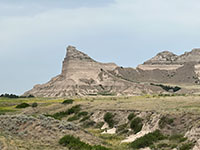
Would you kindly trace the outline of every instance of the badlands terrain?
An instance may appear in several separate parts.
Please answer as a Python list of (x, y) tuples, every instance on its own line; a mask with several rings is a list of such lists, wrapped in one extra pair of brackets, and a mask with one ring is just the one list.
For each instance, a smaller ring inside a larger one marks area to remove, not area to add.
[(96, 61), (73, 46), (69, 46), (63, 64), (61, 74), (51, 79), (48, 83), (35, 85), (32, 89), (26, 92), (20, 97), (5, 95), (0, 96), (0, 149), (5, 150), (138, 150), (199, 150), (200, 148), (200, 85), (200, 49), (194, 49), (179, 56), (168, 51), (164, 51), (135, 68), (126, 68), (118, 66), (114, 63), (101, 63)]

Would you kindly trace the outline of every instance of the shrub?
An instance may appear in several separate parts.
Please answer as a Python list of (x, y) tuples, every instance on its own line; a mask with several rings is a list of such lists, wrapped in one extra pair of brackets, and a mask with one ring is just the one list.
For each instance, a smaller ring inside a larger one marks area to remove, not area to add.
[(69, 111), (67, 111), (69, 115), (74, 113), (78, 113), (81, 109), (80, 106), (82, 105), (76, 105), (71, 108), (67, 110)]
[(98, 122), (95, 127), (98, 128), (102, 128), (104, 124), (104, 122)]
[(142, 123), (142, 119), (138, 117), (136, 118), (135, 119), (131, 121), (130, 127), (133, 131), (134, 129), (134, 132), (135, 134), (141, 131), (143, 124)]
[(172, 146), (166, 143), (161, 143), (156, 146), (159, 148), (169, 147)]
[(22, 103), (18, 105), (17, 104), (16, 108), (23, 108), (30, 107), (30, 105), (26, 103)]
[(108, 112), (104, 115), (104, 121), (108, 124), (110, 128), (113, 128), (114, 126), (114, 120), (113, 119), (114, 115), (112, 113)]
[(82, 125), (83, 128), (87, 128), (92, 127), (97, 123), (91, 120), (87, 120), (89, 121), (84, 122)]
[(66, 99), (68, 100), (65, 100), (61, 103), (64, 104), (73, 104), (74, 100), (70, 99)]
[(90, 116), (86, 116), (84, 117), (79, 121), (82, 122), (83, 122), (90, 119)]
[(45, 115), (48, 116), (53, 117), (53, 118), (61, 120), (59, 119), (63, 119), (62, 118), (75, 113), (76, 114), (81, 110), (80, 106), (81, 108), (81, 105), (76, 105), (66, 111), (59, 112), (52, 115)]
[(165, 136), (158, 130), (157, 130), (153, 132), (145, 135), (142, 137), (137, 139), (133, 142), (130, 144), (130, 147), (134, 149), (136, 149), (148, 147), (152, 145), (153, 145), (153, 143), (158, 141), (161, 140), (165, 139)]
[(38, 106), (38, 105), (36, 102), (31, 105), (33, 109), (34, 108)]
[(123, 124), (119, 126), (118, 127), (116, 132), (119, 133), (127, 133), (127, 129), (126, 129), (128, 124)]
[(191, 150), (193, 148), (194, 144), (192, 143), (187, 143), (183, 144), (180, 148), (180, 150)]
[(82, 111), (84, 112), (79, 112), (78, 115), (79, 117), (83, 116), (87, 116), (88, 114), (88, 112)]
[(79, 120), (81, 118), (79, 116), (75, 115), (73, 116), (69, 118), (68, 117), (68, 121), (72, 121)]
[(70, 135), (67, 135), (65, 136), (59, 140), (59, 144), (60, 144), (67, 147), (68, 149), (73, 150), (111, 150), (107, 148), (99, 145), (96, 145), (92, 146), (81, 141), (80, 140), (79, 138), (76, 138)]
[(150, 85), (157, 86), (161, 87), (162, 89), (169, 92), (171, 90), (174, 92), (176, 92), (180, 90), (181, 90), (181, 88), (177, 86), (173, 87), (165, 85), (159, 84), (150, 83)]
[(186, 141), (187, 139), (188, 138), (184, 137), (184, 135), (179, 134), (175, 134), (171, 136), (170, 135), (169, 140), (177, 141), (175, 142), (180, 143)]
[(137, 116), (133, 113), (130, 113), (128, 117), (129, 122), (130, 121)]
[(27, 96), (27, 98), (34, 98), (34, 96), (30, 94), (30, 95)]
[(169, 118), (165, 116), (163, 116), (159, 121), (159, 126), (161, 129), (165, 127), (167, 125), (171, 125), (174, 121), (174, 119), (173, 118)]

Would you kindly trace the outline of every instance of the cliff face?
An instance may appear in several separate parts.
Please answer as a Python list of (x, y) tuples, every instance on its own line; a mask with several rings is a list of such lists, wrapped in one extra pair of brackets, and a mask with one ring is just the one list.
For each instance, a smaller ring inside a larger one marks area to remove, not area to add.
[(48, 83), (40, 85), (36, 85), (33, 89), (25, 93), (24, 95), (29, 95), (31, 94), (38, 97), (58, 97), (73, 96), (96, 95), (138, 95), (143, 93), (147, 93), (154, 92), (152, 86), (147, 85), (142, 85), (134, 83), (118, 77), (110, 73), (110, 71), (116, 69), (117, 65), (113, 63), (101, 63), (94, 60), (87, 55), (79, 51), (73, 46), (68, 46), (66, 56), (63, 62), (62, 73), (59, 75), (51, 79)]

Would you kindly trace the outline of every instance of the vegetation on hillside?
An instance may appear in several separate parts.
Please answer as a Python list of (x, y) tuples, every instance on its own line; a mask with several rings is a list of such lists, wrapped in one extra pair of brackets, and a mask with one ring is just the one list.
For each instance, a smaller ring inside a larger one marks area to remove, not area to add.
[(100, 145), (95, 145), (93, 146), (83, 142), (78, 138), (75, 138), (75, 137), (71, 135), (67, 135), (63, 137), (59, 140), (59, 144), (60, 144), (64, 146), (65, 146), (71, 150), (112, 150), (110, 149)]
[(113, 129), (115, 121), (114, 121), (113, 117), (114, 119), (114, 115), (112, 113), (108, 112), (104, 115), (104, 120), (108, 125), (111, 129), (112, 127)]
[(161, 88), (168, 92), (173, 91), (171, 92), (176, 92), (182, 89), (181, 88), (181, 87), (176, 86), (174, 87), (166, 85), (160, 84), (158, 84), (150, 83), (150, 85), (162, 87)]

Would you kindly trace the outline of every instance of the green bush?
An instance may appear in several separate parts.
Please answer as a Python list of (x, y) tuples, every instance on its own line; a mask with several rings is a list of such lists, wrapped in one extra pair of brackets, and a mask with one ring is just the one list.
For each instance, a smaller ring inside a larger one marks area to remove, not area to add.
[(79, 116), (75, 115), (73, 116), (68, 118), (68, 121), (72, 121), (79, 120), (81, 118)]
[(88, 114), (88, 112), (82, 111), (84, 112), (79, 112), (78, 115), (79, 117), (83, 116), (87, 116)]
[(128, 117), (129, 122), (130, 121), (137, 116), (133, 113), (130, 113)]
[(180, 150), (191, 150), (193, 148), (194, 144), (192, 143), (187, 143), (183, 144), (180, 148)]
[(95, 127), (98, 128), (102, 128), (104, 124), (104, 122), (98, 122)]
[(68, 149), (73, 150), (111, 150), (107, 148), (99, 145), (96, 145), (92, 146), (81, 141), (80, 140), (79, 138), (76, 138), (70, 135), (67, 135), (65, 136), (59, 140), (59, 144), (63, 145), (61, 146), (66, 146)]
[(165, 85), (159, 84), (150, 83), (150, 85), (157, 86), (161, 87), (162, 89), (169, 92), (171, 90), (174, 92), (176, 92), (180, 90), (181, 90), (181, 88), (177, 86), (173, 87)]
[(173, 118), (169, 118), (165, 116), (163, 116), (159, 121), (159, 126), (162, 130), (166, 125), (171, 125), (174, 121), (174, 119)]
[(142, 137), (137, 139), (133, 142), (130, 144), (130, 147), (134, 149), (136, 149), (148, 147), (152, 145), (154, 144), (152, 143), (165, 139), (165, 136), (158, 130), (157, 130), (153, 132), (145, 135)]
[(25, 108), (30, 107), (30, 105), (26, 103), (22, 103), (18, 105), (17, 104), (16, 108)]
[(112, 113), (108, 112), (104, 115), (104, 121), (108, 124), (110, 128), (113, 128), (114, 127), (114, 123), (115, 123), (113, 119), (114, 115)]
[(119, 133), (124, 131), (125, 130), (126, 130), (128, 124), (126, 123), (124, 124), (123, 124), (117, 127), (117, 131), (115, 132)]
[(81, 106), (80, 108), (81, 105), (76, 105), (72, 107), (73, 108), (68, 109), (68, 113), (69, 115), (74, 113), (78, 113), (81, 109)]
[(90, 119), (90, 118), (89, 114), (88, 116), (84, 116), (80, 121), (81, 122), (83, 122)]
[(44, 116), (49, 116), (55, 118), (55, 119), (59, 119), (59, 120), (65, 117), (67, 117), (67, 116), (75, 113), (76, 115), (81, 109), (81, 105), (76, 105), (66, 111), (59, 112), (52, 115), (46, 115)]
[(66, 99), (68, 100), (65, 100), (61, 103), (64, 104), (73, 104), (74, 100), (70, 99)]
[(171, 136), (170, 135), (169, 140), (176, 141), (178, 143), (180, 143), (186, 141), (187, 139), (188, 138), (184, 137), (184, 135), (179, 134), (175, 134)]
[(92, 127), (97, 123), (91, 120), (87, 120), (89, 121), (85, 121), (82, 125), (83, 128), (87, 128)]
[(160, 143), (157, 145), (157, 148), (159, 148), (169, 147), (172, 146), (166, 143)]
[(38, 104), (36, 102), (32, 104), (31, 107), (34, 108), (38, 106)]
[(134, 132), (135, 134), (141, 131), (142, 127), (143, 127), (142, 120), (142, 119), (138, 117), (136, 118), (131, 121), (130, 127), (133, 131), (134, 129)]

